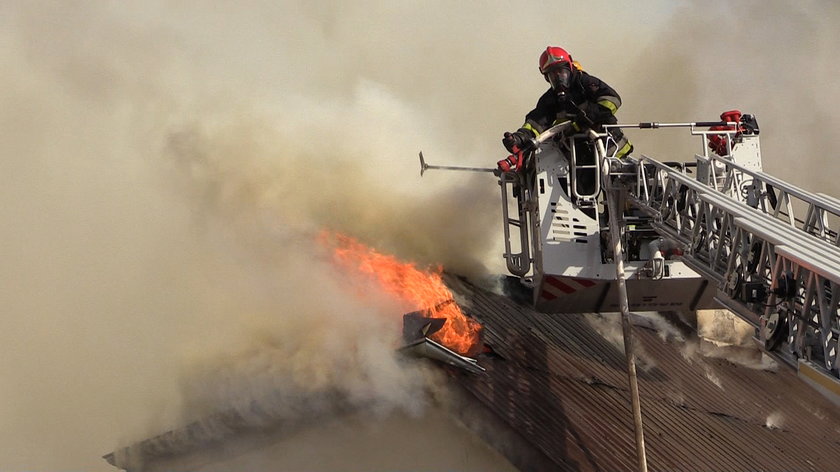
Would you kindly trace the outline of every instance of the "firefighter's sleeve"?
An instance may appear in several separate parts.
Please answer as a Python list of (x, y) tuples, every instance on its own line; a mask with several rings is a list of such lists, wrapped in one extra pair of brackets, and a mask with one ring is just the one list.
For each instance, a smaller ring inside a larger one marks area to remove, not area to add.
[(585, 85), (586, 94), (589, 99), (578, 107), (586, 114), (587, 118), (597, 125), (612, 122), (617, 111), (621, 104), (621, 99), (617, 92), (611, 87), (595, 77), (589, 76), (588, 81)]
[(526, 115), (525, 122), (519, 131), (531, 132), (535, 138), (551, 126), (556, 116), (556, 106), (550, 89), (540, 97), (535, 108)]

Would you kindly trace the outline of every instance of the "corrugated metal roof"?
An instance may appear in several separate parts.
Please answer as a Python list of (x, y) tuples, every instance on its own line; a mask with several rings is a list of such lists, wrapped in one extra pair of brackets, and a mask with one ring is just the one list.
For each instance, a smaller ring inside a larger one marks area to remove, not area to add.
[[(694, 341), (637, 327), (633, 330), (641, 349), (639, 379), (649, 471), (695, 471), (748, 470), (775, 471), (836, 470), (840, 461), (840, 413), (835, 406), (796, 377), (796, 371), (782, 364), (774, 371), (753, 369), (720, 359), (703, 357), (685, 348)], [(480, 359), (488, 375), (455, 374), (455, 381), (556, 464), (556, 470), (585, 471), (636, 470), (636, 456), (623, 350), (601, 337), (591, 323), (593, 315), (547, 315), (451, 277), (447, 283), (466, 298), (466, 311), (483, 323), (485, 340), (498, 355)]]
[[(598, 315), (546, 315), (501, 295), (485, 291), (452, 276), (446, 282), (462, 297), (464, 310), (484, 325), (484, 340), (496, 354), (481, 357), (480, 364), (487, 369), (486, 375), (475, 375), (449, 367), (450, 378), (470, 403), (454, 413), (523, 471), (634, 471), (637, 465), (623, 349), (598, 332)], [(834, 471), (840, 463), (840, 412), (836, 407), (799, 379), (794, 370), (781, 363), (776, 371), (750, 369), (725, 360), (701, 356), (691, 349), (695, 340), (636, 326), (634, 332), (640, 352), (638, 373), (649, 471)], [(141, 442), (120, 452), (138, 454), (143, 459), (183, 454), (219, 439), (218, 428), (228, 431), (223, 437), (249, 433), (249, 425), (233, 410)], [(286, 419), (278, 427), (293, 428), (294, 423)], [(112, 464), (120, 463), (112, 453), (106, 457)], [(211, 436), (207, 434), (208, 425), (214, 425)]]

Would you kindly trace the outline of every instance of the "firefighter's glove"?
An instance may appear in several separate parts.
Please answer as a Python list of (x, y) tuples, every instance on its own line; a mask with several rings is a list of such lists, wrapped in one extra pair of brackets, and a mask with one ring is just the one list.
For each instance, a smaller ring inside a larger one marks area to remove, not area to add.
[(587, 129), (594, 127), (594, 122), (590, 119), (585, 111), (581, 109), (578, 109), (578, 112), (574, 119), (573, 118), (572, 127), (575, 132), (580, 132)]
[(591, 102), (584, 102), (578, 105), (568, 100), (565, 104), (567, 114), (571, 116), (572, 128), (575, 132), (580, 132), (597, 126), (593, 117), (600, 119), (605, 118), (601, 114), (605, 111), (609, 114), (609, 110), (602, 106)]
[(531, 137), (527, 136), (522, 130), (511, 133), (512, 132), (505, 132), (502, 141), (503, 145), (509, 152), (514, 153), (527, 148), (530, 147), (532, 142)]

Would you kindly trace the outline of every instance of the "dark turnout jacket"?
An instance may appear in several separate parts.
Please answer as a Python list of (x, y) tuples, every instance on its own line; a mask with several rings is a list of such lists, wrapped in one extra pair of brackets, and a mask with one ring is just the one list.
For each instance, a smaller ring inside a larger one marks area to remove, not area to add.
[[(572, 120), (577, 130), (590, 127), (597, 129), (602, 125), (618, 123), (615, 114), (621, 104), (621, 100), (617, 92), (611, 87), (599, 79), (581, 70), (577, 70), (573, 75), (570, 86), (564, 97), (560, 97), (551, 87), (540, 97), (535, 108), (527, 114), (525, 123), (520, 130), (532, 133), (535, 137), (554, 125), (567, 120)], [(612, 129), (611, 133), (615, 140), (616, 157), (621, 157), (629, 153), (632, 147), (619, 129)]]

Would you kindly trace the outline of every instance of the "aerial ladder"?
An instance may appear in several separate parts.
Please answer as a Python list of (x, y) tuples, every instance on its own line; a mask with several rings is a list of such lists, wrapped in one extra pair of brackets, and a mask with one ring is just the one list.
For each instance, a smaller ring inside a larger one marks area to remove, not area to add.
[[(721, 114), (721, 121), (682, 123), (648, 123), (605, 125), (600, 132), (574, 133), (568, 121), (554, 126), (535, 139), (533, 146), (515, 159), (520, 164), (512, 171), (427, 165), (421, 153), (421, 173), (430, 168), (492, 172), (498, 176), (501, 193), (506, 266), (521, 287), (529, 291), (534, 308), (547, 313), (620, 312), (622, 318), (640, 470), (646, 470), (641, 419), (628, 311), (691, 311), (725, 307), (753, 326), (762, 349), (798, 369), (807, 382), (837, 401), (840, 396), (840, 199), (807, 191), (762, 171), (758, 124), (753, 116), (734, 111)], [(701, 151), (688, 161), (661, 161), (645, 155), (619, 159), (608, 154), (611, 128), (685, 128), (701, 141)]]
[[(689, 162), (664, 162), (645, 155), (620, 160), (606, 154), (610, 138), (609, 132), (569, 135), (568, 123), (560, 123), (537, 138), (532, 153), (516, 171), (497, 172), (501, 188), (507, 269), (532, 291), (534, 307), (549, 313), (619, 311), (617, 263), (622, 262), (629, 308), (633, 310), (691, 310), (725, 307), (755, 327), (763, 347), (793, 365), (801, 360), (812, 361), (824, 373), (840, 376), (840, 232), (840, 200), (827, 195), (811, 193), (762, 171), (758, 127), (754, 116), (737, 114), (738, 121), (686, 123), (651, 123), (606, 125), (612, 127), (652, 129), (683, 127), (701, 139), (701, 151)], [(616, 226), (622, 244), (620, 258), (615, 255), (610, 226)], [(618, 219), (611, 225), (609, 203), (614, 200)], [(707, 143), (717, 141), (719, 154), (710, 151)]]
[[(809, 192), (762, 171), (758, 124), (753, 116), (726, 112), (720, 121), (681, 123), (648, 123), (605, 125), (603, 132), (572, 133), (569, 121), (546, 130), (520, 158), (520, 167), (505, 173), (495, 169), (428, 165), (421, 154), (421, 173), (429, 169), (463, 170), (496, 173), (501, 190), (506, 269), (530, 292), (534, 308), (549, 313), (620, 312), (618, 262), (626, 284), (628, 309), (640, 311), (689, 311), (725, 307), (753, 326), (764, 349), (793, 365), (806, 362), (823, 374), (840, 377), (840, 200), (828, 195)], [(645, 155), (620, 159), (607, 155), (611, 127), (648, 129), (685, 128), (701, 142), (700, 152), (688, 161), (661, 161)], [(615, 225), (621, 243), (620, 256), (616, 257), (611, 230)], [(618, 219), (611, 225), (609, 203), (614, 201)]]
[[(636, 178), (628, 182), (628, 197), (634, 207), (642, 209), (651, 219), (651, 224), (658, 233), (684, 247), (681, 259), (716, 287), (715, 300), (754, 326), (765, 349), (774, 352), (790, 362), (814, 361), (834, 376), (838, 377), (838, 340), (840, 317), (840, 241), (836, 227), (840, 217), (840, 201), (826, 195), (809, 192), (762, 172), (760, 166), (740, 164), (730, 144), (729, 155), (720, 156), (706, 152), (696, 155), (697, 173), (693, 178), (683, 169), (675, 168), (645, 156), (635, 161)], [(757, 156), (759, 148), (757, 134), (741, 134), (735, 147)], [(709, 131), (693, 131), (707, 138)]]

